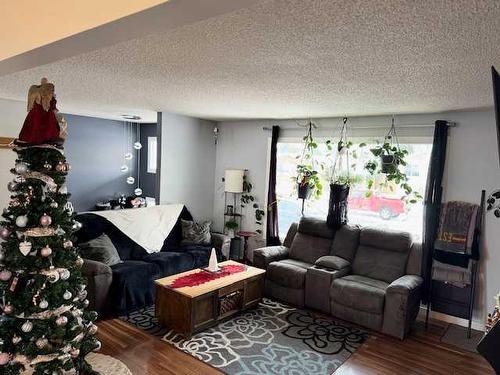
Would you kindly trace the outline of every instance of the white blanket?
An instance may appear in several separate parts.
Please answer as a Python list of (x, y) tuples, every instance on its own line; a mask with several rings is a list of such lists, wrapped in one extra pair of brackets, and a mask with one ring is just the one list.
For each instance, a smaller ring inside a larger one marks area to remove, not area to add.
[(180, 215), (184, 205), (180, 204), (163, 205), (143, 208), (103, 211), (93, 211), (91, 213), (101, 216), (109, 221), (132, 240), (142, 247), (149, 253), (159, 252), (163, 245), (164, 241), (175, 225)]

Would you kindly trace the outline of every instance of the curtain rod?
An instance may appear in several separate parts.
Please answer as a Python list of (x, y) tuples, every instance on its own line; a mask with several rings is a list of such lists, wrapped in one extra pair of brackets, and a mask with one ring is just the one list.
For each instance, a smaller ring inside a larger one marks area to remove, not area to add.
[[(396, 127), (399, 128), (416, 128), (433, 127), (436, 125), (432, 124), (401, 124)], [(351, 129), (383, 129), (383, 127), (381, 126), (372, 126), (366, 125), (364, 126), (352, 126)], [(286, 128), (281, 128), (284, 130), (293, 130), (300, 131), (304, 130), (302, 128), (288, 127)], [(455, 127), (458, 125), (454, 122), (448, 122), (446, 123), (448, 127)], [(330, 126), (326, 127), (320, 127), (316, 130), (320, 130), (325, 129), (325, 130), (335, 128), (333, 127)], [(272, 131), (272, 129), (273, 128), (264, 126), (262, 129), (265, 131)]]

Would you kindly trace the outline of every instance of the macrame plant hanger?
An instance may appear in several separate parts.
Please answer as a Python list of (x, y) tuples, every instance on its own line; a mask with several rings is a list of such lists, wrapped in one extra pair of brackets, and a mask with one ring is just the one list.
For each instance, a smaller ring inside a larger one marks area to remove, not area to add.
[[(348, 118), (344, 116), (340, 129), (339, 141), (338, 142), (334, 162), (332, 166), (330, 182), (330, 188), (329, 207), (327, 219), (327, 224), (331, 227), (338, 228), (347, 223), (347, 213), (348, 199), (350, 187), (350, 172), (348, 134)], [(342, 166), (344, 166), (345, 174), (345, 180), (342, 179)]]
[[(301, 211), (301, 215), (304, 216), (305, 200), (308, 199), (309, 191), (307, 187), (300, 184), (299, 182), (298, 191), (298, 197), (302, 200)], [(305, 156), (309, 150), (311, 153), (311, 160), (310, 158), (312, 168), (314, 171), (315, 165), (314, 151), (307, 148), (307, 142), (304, 146), (302, 153), (300, 164), (304, 164)], [(304, 139), (312, 139), (313, 128), (316, 128), (315, 123), (314, 125), (310, 119), (306, 126), (309, 129)]]

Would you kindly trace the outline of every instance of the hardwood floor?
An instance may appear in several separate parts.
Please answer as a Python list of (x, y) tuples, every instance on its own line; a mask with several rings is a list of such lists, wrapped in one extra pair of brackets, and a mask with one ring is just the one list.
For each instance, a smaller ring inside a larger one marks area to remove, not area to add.
[[(483, 375), (494, 374), (494, 372), (484, 359), (477, 354), (464, 351), (440, 342), (440, 338), (447, 327), (446, 323), (433, 322), (428, 332), (420, 325), (404, 342), (373, 332), (367, 342), (359, 349), (336, 371), (334, 375), (391, 375), (398, 374), (447, 375)], [(209, 375), (222, 373), (214, 368), (178, 350), (166, 343), (117, 319), (100, 322), (98, 335), (103, 344), (101, 353), (110, 355), (123, 361), (135, 375)]]

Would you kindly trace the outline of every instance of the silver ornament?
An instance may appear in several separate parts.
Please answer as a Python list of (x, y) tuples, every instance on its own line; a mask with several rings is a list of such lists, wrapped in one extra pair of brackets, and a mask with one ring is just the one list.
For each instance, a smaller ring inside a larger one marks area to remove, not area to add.
[(26, 333), (30, 332), (33, 328), (33, 323), (31, 321), (27, 321), (25, 322), (24, 322), (21, 328), (22, 331)]
[(87, 299), (86, 298), (83, 302), (84, 307), (87, 308), (89, 305), (89, 300)]
[(68, 300), (72, 297), (72, 293), (70, 291), (66, 290), (63, 295), (63, 299)]
[(21, 174), (25, 174), (28, 170), (28, 165), (26, 163), (22, 162), (18, 162), (17, 164), (16, 162), (15, 169), (16, 173)]
[(26, 226), (28, 222), (28, 217), (25, 215), (20, 215), (22, 216), (18, 216), (15, 221), (17, 226), (22, 228), (26, 227)]
[(82, 224), (80, 222), (76, 221), (74, 221), (74, 223), (72, 227), (73, 227), (73, 229), (77, 231), (81, 229), (82, 228)]
[(40, 300), (39, 307), (39, 308), (44, 309), (46, 309), (48, 306), (48, 301), (44, 300), (42, 300), (41, 302)]
[(7, 187), (10, 192), (15, 192), (17, 189), (18, 185), (19, 184), (14, 181), (12, 181), (8, 183)]
[(99, 351), (101, 349), (102, 345), (100, 341), (98, 340), (96, 340), (96, 347), (92, 350), (95, 352)]

